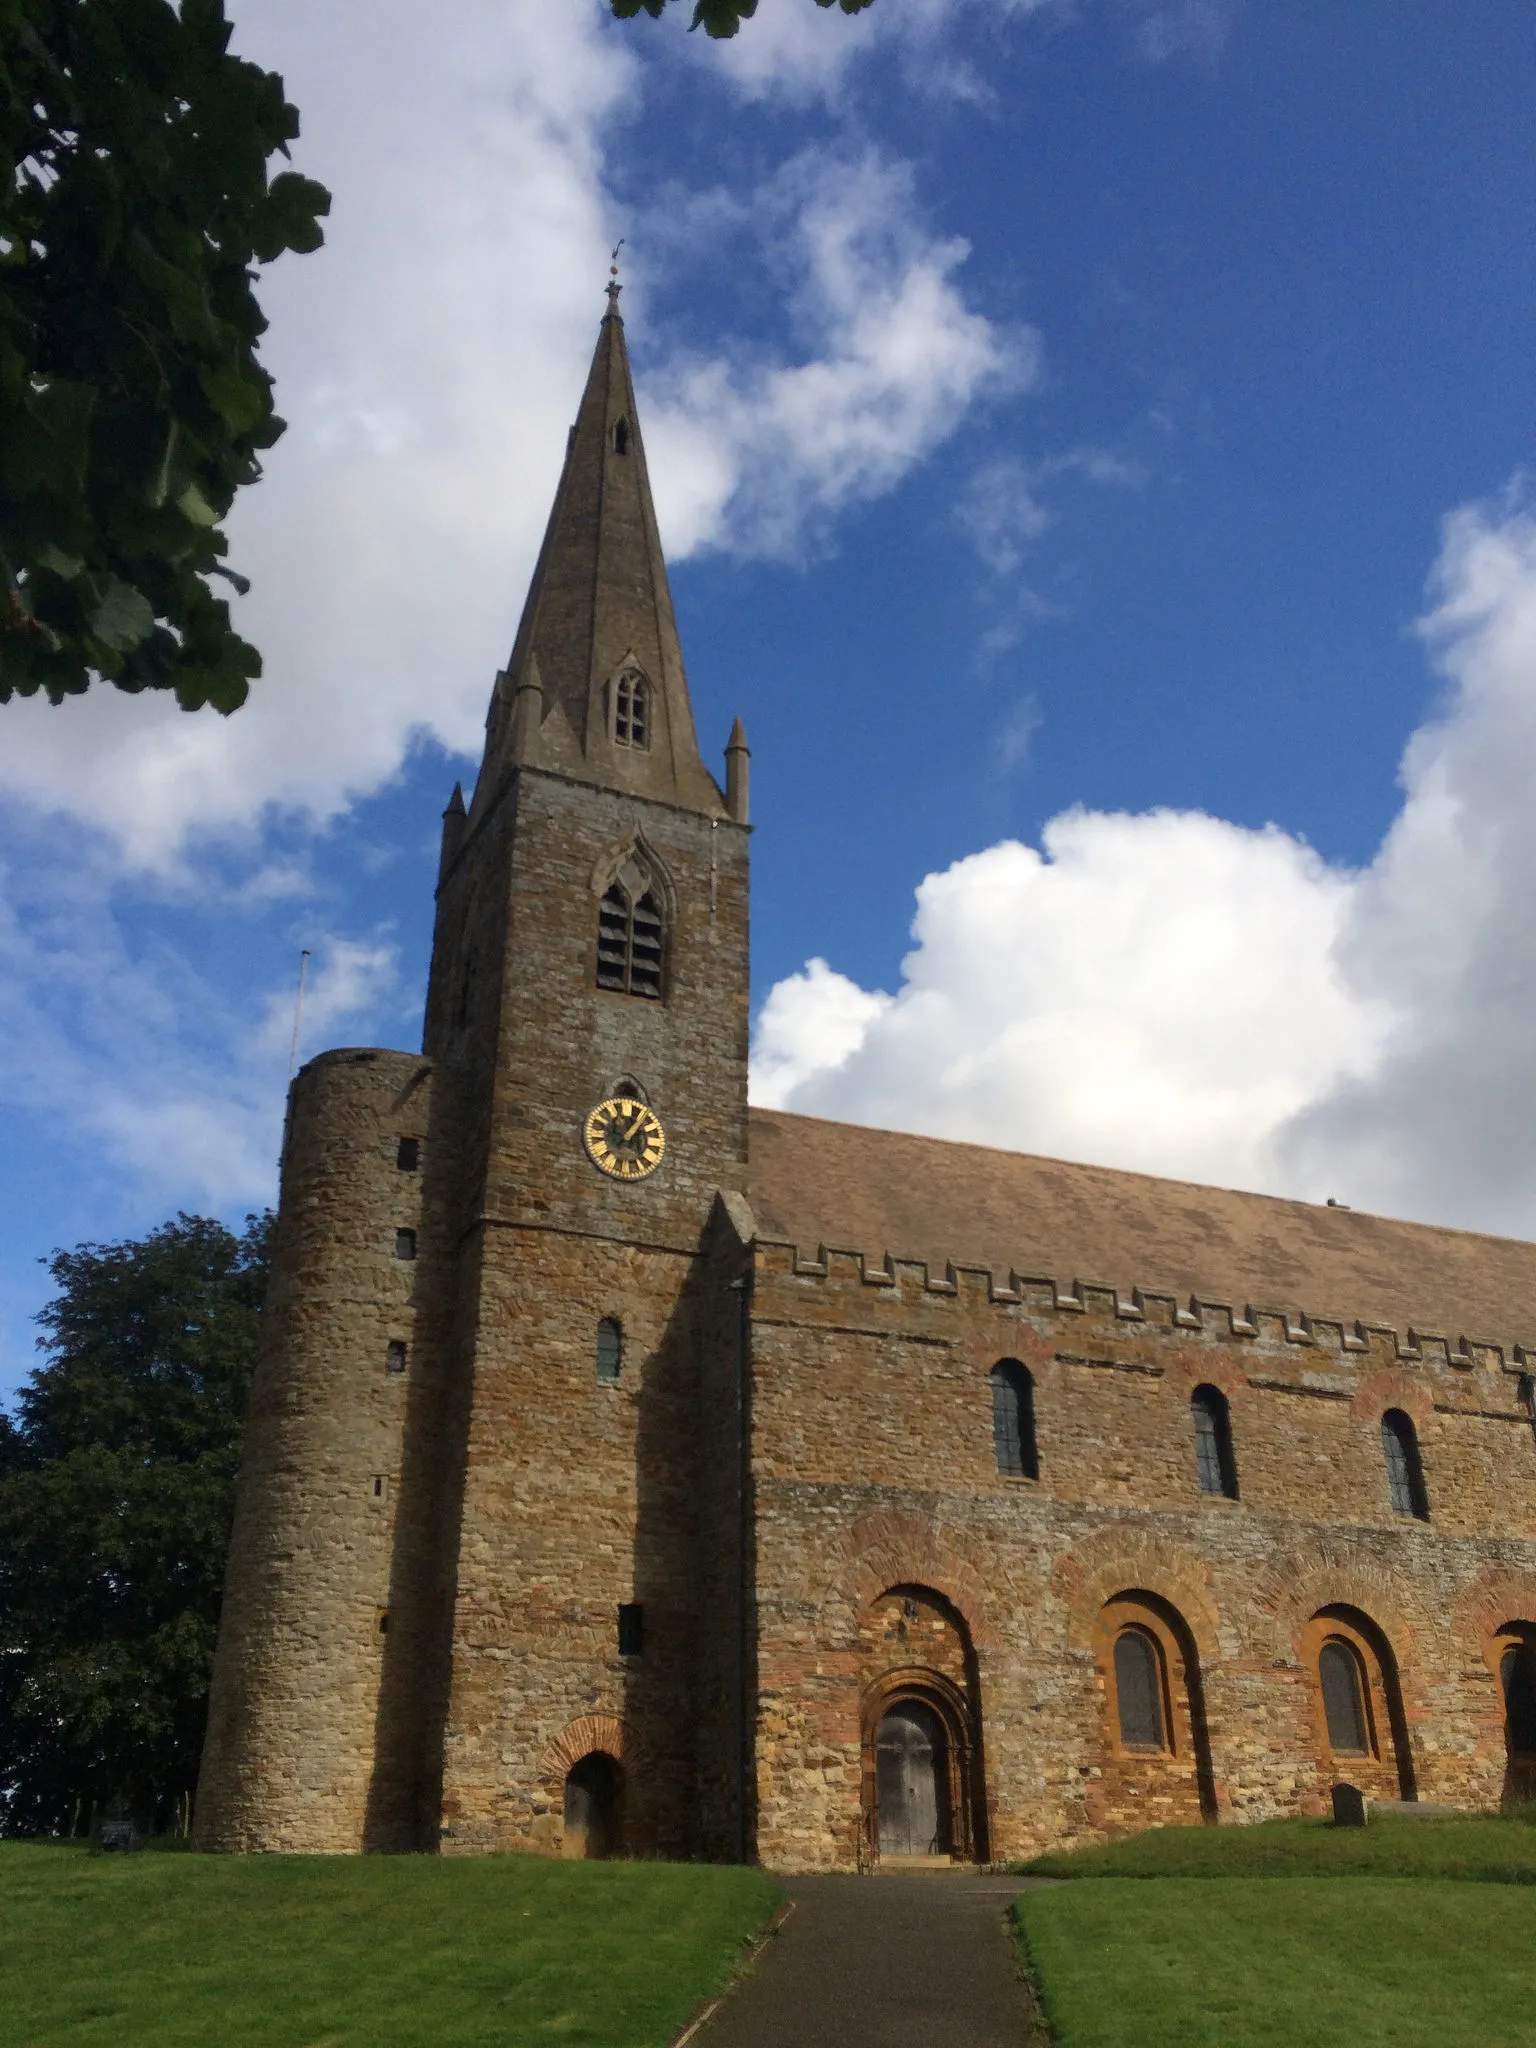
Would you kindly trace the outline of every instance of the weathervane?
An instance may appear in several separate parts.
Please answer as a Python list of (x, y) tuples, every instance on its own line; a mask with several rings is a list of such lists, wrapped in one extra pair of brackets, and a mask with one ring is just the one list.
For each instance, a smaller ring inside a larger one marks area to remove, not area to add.
[(619, 251), (624, 245), (625, 238), (621, 237), (611, 252), (609, 280), (606, 288), (610, 313), (618, 313), (618, 300), (622, 287), (618, 281), (619, 273)]

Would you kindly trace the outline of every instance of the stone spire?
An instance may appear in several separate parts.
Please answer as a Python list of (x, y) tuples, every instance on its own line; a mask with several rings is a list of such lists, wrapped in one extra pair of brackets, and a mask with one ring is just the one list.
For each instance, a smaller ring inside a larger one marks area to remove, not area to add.
[[(514, 761), (546, 768), (724, 816), (723, 795), (700, 758), (637, 415), (616, 280), (609, 281), (609, 301), (511, 658), (491, 704), (486, 762), (476, 794), (477, 813)], [(631, 722), (636, 683), (644, 700), (638, 727)]]

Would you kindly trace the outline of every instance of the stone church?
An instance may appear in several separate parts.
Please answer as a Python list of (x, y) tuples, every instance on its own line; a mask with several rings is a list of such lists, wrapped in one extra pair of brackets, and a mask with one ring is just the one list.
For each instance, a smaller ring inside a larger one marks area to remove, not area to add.
[(748, 752), (738, 723), (716, 778), (699, 753), (614, 291), (510, 661), (493, 689), (479, 781), (445, 811), (423, 1052), (338, 1048), (307, 1064), (291, 1091), (272, 1291), (240, 1485), (195, 1825), (212, 1850), (611, 1853), (857, 1869), (901, 1859), (991, 1861), (1145, 1825), (1320, 1812), (1341, 1780), (1374, 1797), (1491, 1809), (1536, 1792), (1536, 1246), (748, 1107)]

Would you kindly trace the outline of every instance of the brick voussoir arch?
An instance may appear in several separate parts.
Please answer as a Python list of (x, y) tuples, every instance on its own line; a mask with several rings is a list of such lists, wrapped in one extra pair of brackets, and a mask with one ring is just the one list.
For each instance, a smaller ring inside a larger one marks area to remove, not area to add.
[(1067, 1639), (1070, 1649), (1091, 1653), (1094, 1631), (1105, 1605), (1118, 1596), (1138, 1592), (1154, 1595), (1177, 1613), (1189, 1631), (1203, 1667), (1209, 1667), (1221, 1660), (1221, 1633), (1218, 1612), (1205, 1567), (1199, 1560), (1157, 1540), (1137, 1545), (1115, 1531), (1114, 1548), (1094, 1554), (1095, 1546), (1086, 1543), (1059, 1560), (1052, 1576), (1067, 1598)]
[(1246, 1390), (1251, 1384), (1241, 1362), (1227, 1348), (1213, 1346), (1204, 1350), (1181, 1349), (1168, 1360), (1161, 1384), (1169, 1394), (1187, 1404), (1198, 1385), (1214, 1386), (1230, 1399)]
[(550, 1778), (562, 1782), (577, 1762), (594, 1751), (605, 1752), (632, 1769), (639, 1760), (636, 1745), (627, 1739), (622, 1720), (612, 1715), (588, 1714), (573, 1720), (547, 1745), (540, 1759), (541, 1771)]
[(1433, 1395), (1429, 1385), (1402, 1367), (1385, 1367), (1364, 1377), (1358, 1382), (1351, 1406), (1351, 1415), (1358, 1420), (1377, 1423), (1389, 1409), (1400, 1409), (1409, 1415), (1417, 1429), (1422, 1431), (1431, 1423), (1433, 1416)]
[(877, 1513), (858, 1520), (848, 1533), (844, 1562), (830, 1590), (850, 1614), (861, 1614), (872, 1602), (897, 1585), (918, 1585), (942, 1595), (966, 1622), (974, 1648), (994, 1647), (1002, 1639), (991, 1615), (986, 1582), (979, 1564), (932, 1524), (919, 1518)]
[(1457, 1635), (1469, 1642), (1482, 1642), (1496, 1634), (1505, 1624), (1517, 1620), (1536, 1622), (1536, 1574), (1522, 1574), (1491, 1566), (1484, 1571), (1458, 1596), (1451, 1610), (1451, 1626)]
[(1256, 1590), (1251, 1609), (1268, 1620), (1268, 1641), (1261, 1646), (1266, 1654), (1287, 1660), (1301, 1658), (1301, 1638), (1309, 1623), (1324, 1607), (1351, 1607), (1365, 1616), (1386, 1637), (1401, 1675), (1406, 1676), (1412, 1669), (1421, 1624), (1413, 1616), (1401, 1581), (1384, 1569), (1371, 1565), (1326, 1560), (1299, 1571), (1273, 1575), (1267, 1586)]

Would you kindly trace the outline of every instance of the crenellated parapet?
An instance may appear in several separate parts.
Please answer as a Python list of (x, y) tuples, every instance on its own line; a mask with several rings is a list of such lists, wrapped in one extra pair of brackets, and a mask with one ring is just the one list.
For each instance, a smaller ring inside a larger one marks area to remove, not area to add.
[(1055, 1276), (954, 1260), (942, 1264), (888, 1253), (878, 1257), (846, 1247), (819, 1243), (813, 1255), (788, 1240), (757, 1239), (758, 1268), (768, 1277), (851, 1284), (895, 1300), (917, 1303), (967, 1302), (1035, 1316), (1098, 1319), (1153, 1331), (1194, 1334), (1216, 1343), (1265, 1348), (1283, 1346), (1376, 1363), (1439, 1366), (1459, 1374), (1493, 1371), (1523, 1378), (1536, 1368), (1536, 1341), (1455, 1334), (1251, 1302), (1242, 1304), (1194, 1295), (1185, 1298), (1157, 1288)]

